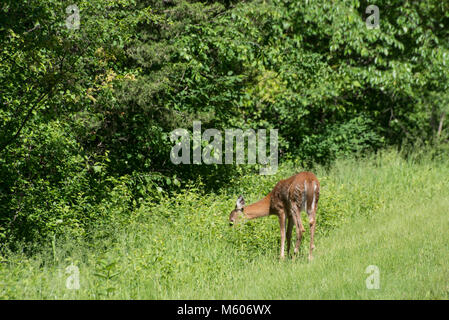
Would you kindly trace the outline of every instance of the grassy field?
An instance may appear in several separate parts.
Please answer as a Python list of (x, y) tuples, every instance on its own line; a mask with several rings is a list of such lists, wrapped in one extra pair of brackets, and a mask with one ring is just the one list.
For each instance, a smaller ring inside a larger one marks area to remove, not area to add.
[[(278, 179), (287, 177), (300, 169), (293, 164), (283, 165), (275, 176), (249, 176), (233, 182), (226, 191), (220, 194), (203, 194), (195, 186), (157, 205), (146, 204), (136, 211), (132, 225), (121, 228), (105, 226), (94, 231), (94, 239), (88, 242), (70, 239), (59, 239), (31, 257), (18, 253), (9, 254), (0, 265), (0, 299), (17, 299), (449, 299), (449, 163), (437, 160), (405, 161), (396, 152), (388, 152), (363, 160), (340, 160), (329, 169), (319, 168), (315, 170), (322, 186), (318, 212), (315, 260), (307, 262), (308, 229), (302, 244), (299, 258), (279, 261), (279, 227), (276, 217), (269, 217), (241, 224), (234, 228), (228, 226), (227, 218), (239, 194), (244, 194), (248, 204), (256, 201), (271, 190)], [(377, 266), (379, 274), (380, 289), (367, 289), (366, 280), (371, 274), (365, 272), (369, 265)], [(79, 271), (79, 290), (67, 289), (67, 279), (76, 273), (66, 268), (72, 265)]]

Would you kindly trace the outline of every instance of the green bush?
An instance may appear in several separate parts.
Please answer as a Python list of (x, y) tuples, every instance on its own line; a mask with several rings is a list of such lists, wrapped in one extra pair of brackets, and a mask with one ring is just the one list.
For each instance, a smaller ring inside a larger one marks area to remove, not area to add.
[(167, 195), (177, 193), (190, 183), (202, 183), (203, 190), (219, 194), (256, 170), (257, 166), (211, 165), (175, 165), (170, 162), (170, 132), (176, 128), (191, 129), (193, 120), (201, 121), (204, 128), (278, 129), (280, 162), (295, 159), (309, 167), (319, 164), (331, 165), (336, 159), (354, 154), (361, 156), (391, 146), (412, 149), (418, 139), (426, 146), (435, 146), (435, 158), (447, 152), (447, 122), (449, 82), (447, 68), (449, 56), (449, 3), (434, 0), (416, 1), (381, 1), (376, 3), (381, 11), (380, 29), (369, 29), (365, 26), (367, 1), (269, 1), (121, 0), (79, 1), (81, 23), (78, 31), (66, 28), (68, 0), (43, 1), (7, 0), (0, 8), (0, 138), (0, 237), (4, 242), (27, 241), (43, 241), (68, 231), (83, 237), (89, 228), (99, 223), (127, 216), (145, 200), (158, 204)]

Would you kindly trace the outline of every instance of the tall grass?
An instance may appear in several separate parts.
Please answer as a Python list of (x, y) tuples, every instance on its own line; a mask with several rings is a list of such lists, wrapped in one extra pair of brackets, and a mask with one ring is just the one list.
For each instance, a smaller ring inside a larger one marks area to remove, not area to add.
[[(132, 224), (121, 229), (98, 228), (90, 242), (58, 238), (52, 250), (52, 243), (31, 258), (16, 252), (9, 254), (0, 265), (0, 297), (6, 299), (226, 299), (391, 298), (448, 298), (449, 224), (447, 213), (449, 202), (449, 166), (447, 162), (421, 159), (405, 160), (397, 152), (389, 151), (360, 160), (350, 159), (337, 161), (330, 169), (315, 168), (322, 185), (318, 210), (315, 258), (310, 264), (307, 260), (308, 229), (302, 242), (300, 257), (279, 261), (279, 228), (277, 218), (270, 217), (252, 221), (230, 228), (227, 219), (238, 195), (243, 194), (248, 204), (269, 193), (277, 181), (301, 170), (293, 163), (283, 165), (274, 176), (249, 175), (234, 181), (221, 194), (205, 194), (194, 186), (156, 205), (144, 204), (136, 211)], [(367, 265), (377, 265), (380, 271), (381, 289), (369, 291), (365, 285)], [(80, 289), (74, 290), (66, 288), (66, 268), (73, 264), (79, 269)]]

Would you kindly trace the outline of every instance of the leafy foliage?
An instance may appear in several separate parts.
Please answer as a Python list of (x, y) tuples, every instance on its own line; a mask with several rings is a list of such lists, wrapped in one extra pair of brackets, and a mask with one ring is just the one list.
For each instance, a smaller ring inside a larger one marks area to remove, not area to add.
[[(370, 29), (365, 25), (367, 1), (307, 1), (273, 0), (269, 1), (119, 0), (76, 1), (80, 12), (80, 29), (66, 28), (67, 8), (73, 1), (55, 0), (6, 0), (0, 6), (0, 215), (0, 237), (6, 242), (45, 240), (57, 234), (88, 236), (92, 225), (126, 222), (145, 200), (157, 203), (180, 192), (189, 183), (202, 183), (202, 190), (219, 192), (258, 167), (254, 166), (205, 165), (176, 166), (170, 162), (170, 132), (177, 127), (191, 129), (193, 120), (201, 121), (203, 128), (279, 129), (280, 159), (295, 159), (302, 165), (331, 164), (336, 158), (376, 151), (389, 146), (413, 146), (417, 140), (424, 145), (447, 144), (446, 114), (449, 110), (449, 4), (443, 1), (376, 1), (380, 11), (380, 28)], [(440, 147), (438, 153), (445, 153), (446, 147)]]

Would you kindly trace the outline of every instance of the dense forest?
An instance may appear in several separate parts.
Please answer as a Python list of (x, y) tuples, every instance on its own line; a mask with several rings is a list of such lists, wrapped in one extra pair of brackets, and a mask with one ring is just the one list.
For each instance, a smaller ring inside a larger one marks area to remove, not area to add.
[[(175, 165), (170, 160), (171, 141), (169, 132), (182, 127), (192, 132), (194, 121), (200, 121), (203, 129), (277, 129), (279, 134), (279, 162), (293, 161), (302, 167), (329, 166), (337, 159), (349, 156), (361, 157), (389, 148), (400, 149), (405, 155), (423, 147), (436, 156), (447, 151), (449, 133), (446, 116), (449, 111), (449, 2), (436, 0), (407, 1), (307, 0), (200, 1), (183, 0), (5, 0), (0, 5), (0, 242), (3, 249), (15, 250), (19, 243), (37, 244), (66, 235), (76, 238), (92, 238), (91, 228), (109, 224), (125, 225), (143, 204), (155, 205), (187, 189), (207, 193), (219, 192), (241, 176), (259, 172), (259, 165)], [(372, 14), (365, 9), (372, 3), (379, 7), (379, 26), (368, 27)]]

